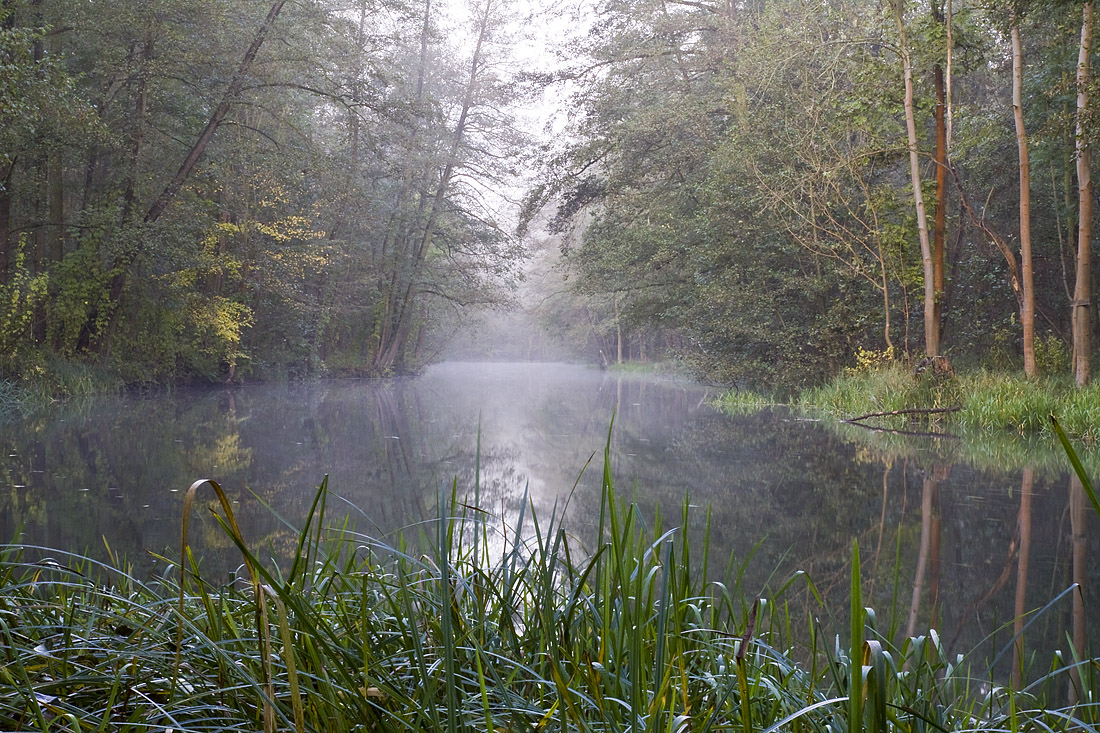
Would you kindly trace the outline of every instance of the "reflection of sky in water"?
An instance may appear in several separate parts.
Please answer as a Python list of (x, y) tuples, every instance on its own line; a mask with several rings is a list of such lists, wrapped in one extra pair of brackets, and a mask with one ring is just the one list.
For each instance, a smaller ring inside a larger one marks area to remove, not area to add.
[[(571, 514), (578, 511), (577, 503), (569, 501), (575, 485), (596, 489), (602, 468), (602, 452), (613, 417), (617, 420), (616, 434), (627, 429), (645, 432), (647, 426), (659, 430), (676, 430), (697, 411), (715, 415), (701, 403), (706, 389), (686, 382), (641, 380), (614, 376), (574, 366), (529, 364), (447, 364), (435, 366), (417, 381), (455, 428), (454, 439), (469, 441), (481, 423), (481, 482), (488, 506), (505, 509), (504, 524), (511, 528), (518, 517), (517, 503), (527, 491), (534, 510), (543, 520), (568, 508)], [(640, 412), (644, 398), (660, 416)], [(582, 469), (595, 452), (596, 458), (582, 476)], [(624, 403), (624, 384), (627, 396), (635, 402)], [(637, 391), (644, 384), (650, 396)], [(643, 435), (638, 439), (649, 443), (652, 439)]]
[[(1039, 608), (1078, 578), (1085, 578), (1087, 608), (1096, 611), (1099, 563), (1096, 517), (1076, 510), (1058, 452), (1037, 444), (870, 440), (868, 435), (770, 412), (729, 418), (706, 407), (707, 389), (689, 383), (603, 373), (574, 365), (442, 364), (413, 379), (256, 386), (64, 405), (54, 413), (0, 425), (0, 536), (62, 548), (105, 555), (105, 540), (115, 553), (140, 561), (148, 550), (178, 555), (180, 495), (196, 477), (216, 478), (237, 502), (244, 535), (263, 554), (286, 555), (296, 543), (285, 523), (300, 526), (322, 476), (330, 475), (329, 521), (341, 524), (346, 513), (358, 531), (380, 536), (437, 517), (440, 497), (456, 481), (462, 500), (471, 501), (480, 418), (481, 507), (497, 513), (494, 526), (514, 527), (525, 487), (543, 523), (568, 500), (567, 529), (590, 547), (598, 520), (602, 453), (613, 413), (612, 466), (619, 496), (636, 498), (648, 522), (660, 506), (667, 527), (678, 521), (684, 496), (691, 494), (690, 539), (699, 549), (708, 508), (711, 513), (711, 575), (721, 576), (731, 554), (735, 567), (752, 555), (742, 588), (750, 595), (799, 568), (806, 569), (822, 592), (843, 608), (851, 539), (857, 536), (863, 549), (867, 598), (884, 614), (895, 605), (903, 628), (935, 625), (962, 650), (985, 638), (1001, 647), (1012, 635), (999, 628), (1019, 607)], [(201, 555), (233, 565), (233, 548), (205, 507), (196, 512), (192, 533)], [(1034, 643), (1063, 649), (1073, 610), (1064, 602), (1037, 620), (1027, 633)], [(1021, 501), (1023, 467), (1037, 467), (1030, 501)]]

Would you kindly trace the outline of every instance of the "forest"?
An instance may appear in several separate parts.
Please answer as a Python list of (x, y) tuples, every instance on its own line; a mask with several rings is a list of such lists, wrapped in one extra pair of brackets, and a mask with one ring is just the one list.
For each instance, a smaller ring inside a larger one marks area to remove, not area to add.
[(491, 0), (446, 38), (432, 6), (376, 3), (132, 0), (105, 2), (35, 0), (3, 4), (3, 89), (0, 110), (0, 263), (5, 278), (0, 331), (5, 371), (16, 377), (75, 363), (109, 369), (128, 383), (306, 376), (323, 372), (385, 374), (407, 371), (431, 353), (433, 332), (456, 308), (500, 302), (514, 276), (519, 244), (500, 222), (495, 191), (511, 176), (522, 139), (507, 109), (517, 101), (495, 36), (507, 8)]
[(675, 358), (721, 384), (800, 387), (819, 383), (856, 362), (944, 357), (956, 366), (1065, 375), (1087, 383), (1097, 321), (1093, 300), (1091, 143), (1100, 137), (1094, 102), (1092, 1), (610, 0), (539, 7), (506, 0), (443, 4), (365, 0), (4, 0), (0, 7), (0, 370), (5, 380), (59, 386), (58, 373), (102, 374), (129, 384), (411, 373), (437, 358), (465, 322), (488, 309), (524, 314), (515, 331), (537, 324), (572, 358), (594, 362)]

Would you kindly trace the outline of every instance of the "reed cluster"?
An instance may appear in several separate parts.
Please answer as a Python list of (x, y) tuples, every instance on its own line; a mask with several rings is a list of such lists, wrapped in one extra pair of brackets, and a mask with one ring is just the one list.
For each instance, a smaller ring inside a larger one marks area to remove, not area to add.
[[(1006, 430), (1024, 433), (1050, 433), (1049, 415), (1056, 414), (1068, 434), (1079, 440), (1092, 444), (1100, 441), (1100, 383), (1077, 388), (1069, 378), (1051, 376), (1029, 381), (1021, 374), (992, 373), (984, 370), (964, 371), (957, 376), (941, 377), (928, 373), (915, 377), (911, 369), (897, 361), (872, 368), (847, 372), (825, 385), (805, 390), (791, 402), (791, 406), (806, 411), (819, 411), (846, 419), (868, 414), (959, 407), (959, 411), (949, 414), (907, 415), (881, 418), (881, 424), (896, 428), (912, 422), (935, 422), (977, 430)], [(716, 401), (718, 408), (737, 414), (743, 406), (766, 403), (769, 399), (747, 393), (731, 392)]]
[(772, 733), (1094, 730), (1100, 718), (1097, 658), (1054, 658), (1039, 678), (1022, 689), (1009, 689), (979, 664), (946, 653), (935, 631), (904, 639), (863, 604), (858, 546), (853, 546), (848, 630), (838, 635), (795, 610), (793, 596), (817, 593), (803, 575), (758, 594), (740, 586), (742, 573), (734, 562), (712, 563), (707, 541), (694, 548), (687, 539), (688, 504), (668, 529), (660, 516), (645, 522), (635, 505), (617, 499), (611, 474), (605, 467), (597, 541), (588, 547), (568, 534), (559, 515), (543, 518), (522, 510), (513, 525), (505, 528), (477, 507), (478, 486), (466, 498), (453, 485), (441, 493), (437, 518), (389, 543), (326, 527), (327, 490), (322, 483), (292, 557), (265, 563), (242, 539), (222, 490), (213, 482), (197, 482), (188, 496), (212, 489), (223, 504), (220, 517), (244, 559), (238, 580), (220, 585), (205, 578), (184, 541), (180, 559), (151, 581), (140, 581), (119, 562), (105, 563), (40, 548), (7, 545), (0, 552), (0, 730), (134, 731), (288, 730), (301, 731), (729, 731)]

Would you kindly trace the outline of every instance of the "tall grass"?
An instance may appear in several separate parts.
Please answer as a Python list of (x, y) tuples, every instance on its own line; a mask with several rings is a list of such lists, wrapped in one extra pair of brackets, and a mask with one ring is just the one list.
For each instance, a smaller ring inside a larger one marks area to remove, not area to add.
[[(452, 484), (441, 491), (437, 517), (389, 543), (326, 527), (327, 488), (322, 483), (290, 561), (264, 563), (238, 531), (227, 502), (221, 518), (244, 560), (244, 580), (218, 586), (204, 576), (188, 549), (185, 529), (181, 557), (160, 578), (144, 583), (121, 567), (43, 548), (8, 546), (0, 550), (0, 729), (159, 731), (249, 730), (342, 731), (716, 731), (822, 733), (1096, 729), (1097, 661), (1083, 654), (1052, 660), (1049, 673), (1024, 690), (1009, 692), (963, 659), (948, 656), (934, 631), (902, 640), (863, 603), (857, 548), (853, 547), (850, 630), (841, 636), (794, 611), (793, 594), (816, 593), (802, 575), (755, 597), (741, 586), (742, 570), (732, 560), (720, 571), (705, 539), (697, 548), (687, 540), (688, 503), (668, 528), (660, 515), (646, 522), (636, 506), (618, 499), (605, 453), (597, 542), (590, 548), (568, 534), (558, 514), (543, 518), (523, 509), (513, 526), (500, 525), (473, 503)], [(1061, 684), (1072, 667), (1087, 687), (1075, 705), (1059, 704)], [(210, 489), (223, 496), (214, 482), (196, 482), (192, 494)]]
[(1028, 380), (1021, 374), (993, 373), (981, 370), (962, 373), (955, 377), (937, 378), (929, 373), (915, 378), (912, 371), (898, 362), (873, 369), (844, 374), (826, 385), (803, 392), (794, 403), (798, 408), (818, 410), (843, 418), (852, 418), (864, 414), (913, 409), (960, 407), (959, 411), (950, 415), (902, 416), (886, 419), (888, 425), (896, 427), (913, 421), (947, 423), (973, 429), (1049, 433), (1051, 428), (1048, 416), (1053, 413), (1058, 415), (1067, 433), (1088, 443), (1100, 442), (1100, 383), (1078, 388), (1068, 378), (1056, 377)]

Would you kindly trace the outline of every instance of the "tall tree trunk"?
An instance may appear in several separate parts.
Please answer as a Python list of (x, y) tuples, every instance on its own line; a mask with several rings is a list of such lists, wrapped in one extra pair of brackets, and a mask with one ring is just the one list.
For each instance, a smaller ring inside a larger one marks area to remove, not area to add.
[(149, 67), (152, 59), (154, 44), (154, 36), (151, 29), (147, 27), (138, 60), (137, 91), (135, 96), (133, 128), (131, 139), (130, 167), (123, 197), (122, 223), (130, 221), (136, 198), (136, 187), (140, 174), (140, 163), (145, 137), (148, 100), (148, 83), (150, 71)]
[(382, 294), (381, 311), (377, 317), (376, 338), (370, 358), (370, 372), (387, 372), (392, 364), (391, 354), (395, 353), (391, 347), (399, 327), (398, 318), (402, 288), (401, 272), (406, 266), (403, 259), (409, 256), (411, 231), (420, 222), (427, 203), (427, 195), (421, 190), (415, 217), (410, 220), (406, 212), (415, 175), (413, 150), (419, 149), (425, 107), (423, 102), (428, 63), (428, 50), (431, 28), (432, 0), (424, 0), (424, 11), (421, 29), (416, 91), (413, 111), (415, 120), (409, 145), (410, 152), (405, 157), (401, 184), (394, 202), (376, 259), (378, 263), (378, 289)]
[[(944, 324), (943, 309), (945, 297), (946, 238), (948, 150), (949, 75), (945, 78), (944, 67), (937, 61), (934, 66), (933, 76), (936, 98), (934, 113), (936, 137), (935, 161), (936, 165), (936, 207), (933, 234), (934, 310), (937, 327), (941, 336)], [(932, 14), (935, 21), (947, 27), (947, 63), (950, 70), (951, 56), (950, 45), (951, 41), (950, 20), (945, 15), (943, 0), (932, 0)]]
[[(43, 222), (49, 219), (43, 210), (43, 198), (48, 199), (48, 183), (47, 191), (43, 191), (43, 184), (48, 182), (48, 153), (44, 152), (45, 146), (42, 139), (37, 139), (35, 155), (32, 163), (33, 177), (33, 199), (31, 216), (33, 237), (32, 252), (32, 260), (36, 267), (44, 268), (48, 259), (47, 244), (47, 233)], [(42, 0), (31, 0), (31, 20), (38, 28), (46, 24), (42, 11)], [(32, 57), (37, 67), (45, 61), (45, 47), (41, 37), (36, 37), (32, 47)]]
[(328, 237), (333, 240), (340, 236), (342, 228), (351, 215), (356, 195), (354, 191), (360, 166), (360, 148), (362, 121), (360, 114), (360, 106), (363, 100), (363, 85), (362, 78), (364, 71), (365, 38), (367, 15), (367, 0), (360, 0), (358, 24), (356, 39), (353, 78), (351, 86), (351, 104), (348, 113), (348, 164), (345, 171), (345, 186), (339, 194), (339, 203), (335, 220), (329, 228)]
[[(11, 212), (13, 203), (11, 189), (15, 165), (15, 156), (9, 156), (0, 176), (0, 284), (6, 283), (13, 242), (11, 235)], [(14, 29), (14, 8), (10, 8), (8, 0), (0, 0), (0, 9), (8, 13), (0, 22), (0, 29)]]
[(1078, 211), (1078, 240), (1076, 276), (1073, 306), (1074, 379), (1077, 386), (1084, 386), (1090, 380), (1090, 261), (1092, 190), (1090, 169), (1091, 155), (1085, 139), (1084, 122), (1090, 106), (1089, 89), (1090, 72), (1089, 58), (1092, 42), (1093, 5), (1091, 1), (1084, 3), (1076, 80), (1077, 84), (1076, 159), (1079, 198)]
[(905, 92), (904, 103), (910, 164), (910, 172), (920, 245), (924, 282), (924, 316), (925, 350), (927, 356), (939, 356), (939, 325), (936, 319), (935, 278), (934, 263), (921, 184), (915, 119), (912, 65), (904, 19), (902, 0), (891, 0), (899, 33), (899, 52), (902, 60)]
[(51, 262), (59, 262), (64, 256), (65, 215), (64, 198), (64, 170), (62, 152), (55, 144), (54, 149), (49, 152), (47, 160), (47, 177), (49, 216), (49, 224), (47, 237), (48, 245), (48, 257)]
[(947, 152), (949, 156), (952, 144), (953, 122), (952, 89), (953, 65), (953, 19), (952, 0), (947, 0), (945, 14), (946, 36), (946, 70), (945, 93), (946, 122), (945, 127)]
[(154, 202), (144, 217), (146, 223), (153, 223), (161, 216), (187, 180), (219, 127), (243, 89), (247, 74), (266, 38), (268, 32), (285, 4), (286, 0), (277, 0), (271, 7), (267, 16), (258, 29), (249, 47), (242, 58), (221, 100), (181, 165), (177, 173)]
[(1019, 15), (1013, 11), (1010, 23), (1010, 31), (1012, 54), (1012, 100), (1019, 159), (1019, 211), (1021, 293), (1020, 312), (1023, 337), (1024, 370), (1027, 377), (1034, 378), (1038, 376), (1034, 345), (1034, 322), (1035, 304), (1030, 231), (1030, 184), (1028, 147), (1022, 105), (1023, 52), (1019, 29)]
[(0, 178), (0, 283), (6, 283), (8, 278), (8, 272), (12, 249), (14, 244), (11, 233), (11, 218), (12, 200), (11, 189), (15, 164), (13, 160), (7, 166)]
[(946, 99), (944, 72), (940, 65), (936, 64), (934, 71), (934, 80), (936, 95), (935, 117), (936, 145), (935, 161), (936, 203), (933, 233), (933, 261), (934, 317), (938, 331), (942, 331), (943, 323), (943, 308), (945, 280), (946, 222), (947, 205), (946, 196), (947, 168), (946, 119), (945, 115)]
[[(60, 142), (55, 135), (47, 159), (47, 181), (49, 216), (48, 245), (50, 262), (58, 262), (64, 257), (65, 222), (64, 158)], [(62, 35), (52, 33), (49, 37), (49, 52), (52, 57), (60, 58), (62, 50)]]

